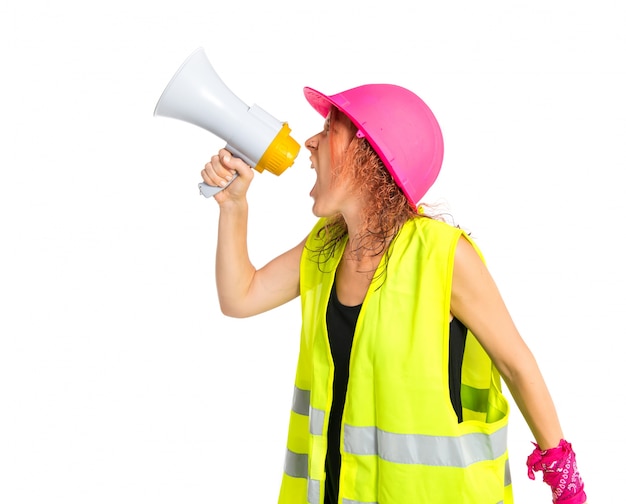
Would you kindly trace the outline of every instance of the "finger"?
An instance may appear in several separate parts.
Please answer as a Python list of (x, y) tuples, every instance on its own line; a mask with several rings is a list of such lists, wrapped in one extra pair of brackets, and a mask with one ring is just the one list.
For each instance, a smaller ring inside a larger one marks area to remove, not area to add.
[(219, 155), (214, 155), (211, 159), (205, 166), (201, 173), (204, 182), (210, 185), (224, 187), (232, 180), (233, 175), (233, 171), (222, 164), (221, 159)]
[(237, 172), (243, 178), (247, 180), (251, 179), (253, 175), (251, 166), (246, 163), (242, 159), (232, 156), (231, 153), (223, 149), (220, 153), (220, 159), (222, 166), (223, 166), (231, 170), (232, 173)]

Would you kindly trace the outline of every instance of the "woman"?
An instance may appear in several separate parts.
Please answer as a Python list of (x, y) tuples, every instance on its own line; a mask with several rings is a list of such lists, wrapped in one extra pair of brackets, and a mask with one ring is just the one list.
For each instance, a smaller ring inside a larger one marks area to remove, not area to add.
[(221, 310), (230, 317), (248, 317), (268, 310), (301, 296), (303, 318), (301, 341), (280, 503), (466, 503), (489, 504), (513, 502), (506, 437), (509, 408), (500, 386), (501, 375), (536, 439), (536, 449), (528, 460), (530, 478), (540, 469), (552, 489), (554, 502), (584, 503), (586, 498), (570, 445), (565, 441), (554, 405), (534, 358), (518, 332), (476, 246), (463, 230), (423, 214), (419, 202), (439, 174), (443, 155), (443, 142), (437, 121), (425, 103), (412, 92), (390, 84), (363, 85), (329, 97), (305, 87), (306, 100), (326, 119), (323, 130), (305, 142), (317, 180), (311, 192), (317, 224), (303, 241), (258, 270), (249, 261), (246, 242), (248, 210), (246, 192), (253, 177), (251, 168), (222, 149), (201, 171), (206, 184), (228, 187), (214, 196), (220, 207), (216, 275)]

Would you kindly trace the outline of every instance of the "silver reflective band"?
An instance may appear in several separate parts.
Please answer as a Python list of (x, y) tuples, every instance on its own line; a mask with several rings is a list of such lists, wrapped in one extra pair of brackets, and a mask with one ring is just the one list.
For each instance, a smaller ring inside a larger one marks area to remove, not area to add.
[[(344, 498), (342, 501), (343, 504), (378, 504), (378, 502), (370, 502), (358, 501)], [(504, 501), (499, 501), (498, 503), (494, 503), (497, 504), (504, 504)]]
[(511, 485), (512, 483), (510, 468), (508, 457), (505, 463), (505, 476), (504, 485), (507, 486)]
[(309, 430), (312, 435), (322, 435), (324, 426), (325, 412), (322, 410), (310, 407), (310, 391), (294, 387), (294, 391), (292, 405), (292, 411), (303, 416), (310, 416), (309, 425)]
[(307, 500), (309, 504), (319, 504), (320, 502), (321, 488), (321, 484), (319, 480), (309, 479), (308, 483), (307, 494)]
[(312, 435), (317, 435), (321, 436), (323, 434), (325, 413), (323, 410), (318, 409), (310, 407), (310, 411), (309, 430)]
[(344, 449), (346, 453), (357, 455), (377, 455), (386, 461), (404, 464), (417, 464), (433, 466), (466, 467), (477, 462), (495, 459), (505, 454), (506, 450), (507, 429), (504, 427), (490, 435), (478, 433), (467, 434), (458, 437), (434, 436), (415, 434), (399, 434), (387, 432), (373, 427), (356, 427), (345, 424), (344, 433)]
[(300, 454), (287, 450), (285, 461), (284, 472), (288, 475), (295, 478), (308, 478), (308, 454)]
[(292, 411), (301, 415), (308, 416), (309, 412), (310, 398), (310, 391), (294, 387), (294, 390), (292, 406)]

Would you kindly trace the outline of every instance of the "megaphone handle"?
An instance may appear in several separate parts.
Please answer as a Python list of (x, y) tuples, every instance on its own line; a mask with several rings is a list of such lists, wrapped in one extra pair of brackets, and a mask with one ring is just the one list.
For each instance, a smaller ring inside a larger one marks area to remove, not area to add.
[(227, 187), (233, 182), (238, 175), (237, 173), (234, 173), (232, 178), (225, 187), (217, 186), (212, 186), (207, 184), (203, 182), (198, 185), (200, 192), (200, 194), (208, 198), (213, 196)]

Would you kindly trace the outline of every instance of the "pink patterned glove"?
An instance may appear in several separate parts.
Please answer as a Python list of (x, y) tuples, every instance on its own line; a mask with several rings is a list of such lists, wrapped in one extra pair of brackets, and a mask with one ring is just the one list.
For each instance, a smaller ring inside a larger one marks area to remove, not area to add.
[(553, 504), (584, 504), (587, 498), (584, 489), (584, 484), (578, 472), (575, 455), (569, 443), (562, 439), (557, 447), (542, 451), (535, 442), (535, 449), (527, 459), (528, 475), (530, 479), (535, 480), (534, 472), (543, 471), (543, 481), (552, 488)]

